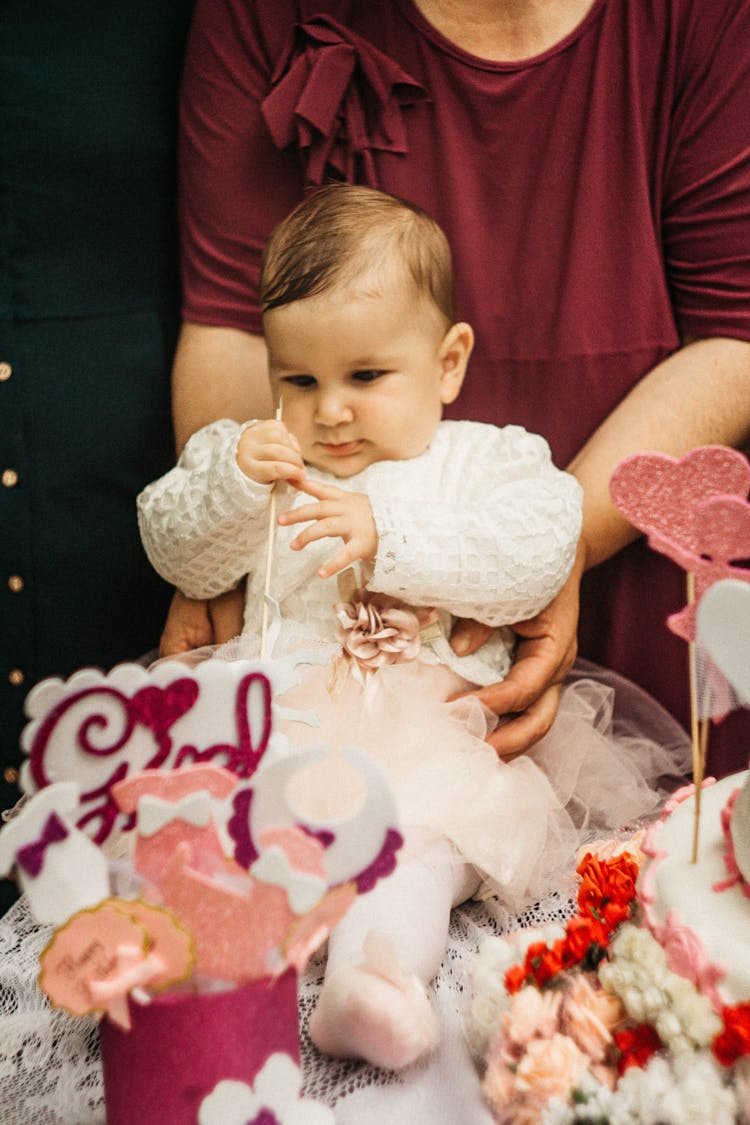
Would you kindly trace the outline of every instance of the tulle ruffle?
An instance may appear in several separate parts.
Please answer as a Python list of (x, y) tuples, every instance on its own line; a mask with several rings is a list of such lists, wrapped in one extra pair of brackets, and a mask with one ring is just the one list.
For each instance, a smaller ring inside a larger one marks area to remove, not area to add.
[(448, 704), (445, 699), (470, 686), (445, 667), (415, 663), (382, 668), (363, 685), (352, 674), (331, 689), (330, 668), (311, 669), (299, 687), (279, 701), (285, 705), (317, 710), (319, 729), (292, 722), (282, 724), (293, 746), (354, 744), (365, 750), (385, 772), (396, 792), (402, 828), (410, 835), (448, 837), (484, 880), (482, 893), (496, 895), (507, 909), (516, 910), (569, 878), (574, 852), (585, 842), (656, 813), (667, 792), (681, 782), (690, 766), (690, 746), (686, 733), (655, 701), (629, 681), (592, 665), (579, 664), (563, 690), (559, 713), (549, 734), (530, 751), (509, 761), (500, 760), (485, 740), (497, 720), (473, 695)]

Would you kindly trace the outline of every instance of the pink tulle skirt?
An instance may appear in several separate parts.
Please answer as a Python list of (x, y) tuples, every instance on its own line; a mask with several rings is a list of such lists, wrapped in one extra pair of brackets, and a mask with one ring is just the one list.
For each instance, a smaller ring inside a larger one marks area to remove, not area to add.
[(690, 767), (690, 742), (682, 727), (639, 687), (613, 673), (579, 661), (564, 688), (559, 712), (549, 733), (528, 752), (503, 761), (485, 741), (498, 719), (473, 696), (446, 703), (451, 696), (472, 687), (446, 667), (416, 662), (383, 667), (363, 684), (353, 673), (331, 689), (331, 668), (319, 667), (307, 670), (300, 685), (277, 701), (284, 706), (315, 710), (320, 721), (319, 728), (288, 720), (280, 723), (294, 749), (307, 746), (360, 747), (382, 767), (396, 795), (402, 829), (408, 839), (448, 838), (481, 875), (483, 896), (496, 894), (507, 908), (516, 909), (559, 884), (562, 873), (569, 874), (576, 849), (589, 840), (655, 814), (668, 791), (682, 780)]

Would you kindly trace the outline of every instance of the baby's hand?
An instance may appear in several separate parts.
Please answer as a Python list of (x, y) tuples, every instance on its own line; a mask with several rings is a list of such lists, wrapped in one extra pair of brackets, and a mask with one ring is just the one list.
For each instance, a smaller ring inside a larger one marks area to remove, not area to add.
[(299, 490), (317, 499), (319, 503), (305, 505), (282, 513), (278, 518), (279, 525), (288, 525), (313, 521), (310, 526), (302, 531), (290, 545), (292, 549), (299, 550), (314, 541), (329, 537), (341, 537), (345, 546), (317, 571), (321, 578), (331, 577), (359, 560), (373, 559), (378, 548), (378, 535), (369, 499), (364, 493), (352, 492), (307, 479), (293, 482)]
[(252, 424), (243, 431), (238, 442), (236, 456), (237, 463), (244, 474), (257, 483), (270, 484), (278, 480), (300, 481), (304, 476), (305, 471), (298, 440), (288, 430), (282, 421), (266, 420)]

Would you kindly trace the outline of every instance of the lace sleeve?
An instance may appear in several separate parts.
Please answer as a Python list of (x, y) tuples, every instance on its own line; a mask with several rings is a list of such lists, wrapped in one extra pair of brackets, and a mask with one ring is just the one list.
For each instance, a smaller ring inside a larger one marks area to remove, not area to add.
[[(518, 427), (497, 428), (473, 423), (443, 423), (432, 456), (423, 463), (420, 483), (403, 479), (399, 488), (375, 488), (370, 497), (380, 540), (371, 587), (412, 604), (430, 605), (498, 627), (531, 617), (552, 600), (570, 573), (581, 528), (581, 489), (575, 478), (553, 466), (546, 441)], [(401, 462), (402, 473), (408, 473), (408, 463)]]
[(270, 487), (248, 480), (236, 464), (235, 452), (238, 439), (243, 427), (229, 420), (220, 420), (202, 429), (191, 437), (174, 469), (147, 487), (138, 497), (138, 515), (141, 538), (150, 562), (161, 576), (191, 597), (203, 599), (216, 596), (234, 587), (247, 572), (265, 540)]

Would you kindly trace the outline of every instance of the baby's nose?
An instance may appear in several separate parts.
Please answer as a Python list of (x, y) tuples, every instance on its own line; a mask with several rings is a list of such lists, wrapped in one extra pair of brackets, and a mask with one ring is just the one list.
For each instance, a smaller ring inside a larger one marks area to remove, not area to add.
[(323, 426), (334, 426), (344, 424), (352, 420), (353, 412), (344, 395), (330, 392), (319, 395), (316, 405), (316, 421)]

